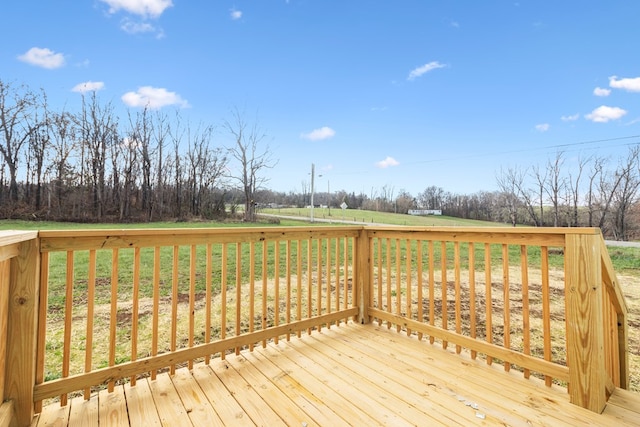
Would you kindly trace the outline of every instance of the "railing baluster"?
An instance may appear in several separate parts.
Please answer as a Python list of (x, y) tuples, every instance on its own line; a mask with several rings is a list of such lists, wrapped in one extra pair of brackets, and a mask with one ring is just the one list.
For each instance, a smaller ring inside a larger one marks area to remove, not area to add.
[[(448, 300), (447, 302), (448, 294), (447, 267), (447, 254), (446, 241), (443, 240), (441, 243), (441, 292), (442, 304), (441, 302), (442, 310), (442, 327), (444, 330), (448, 330)], [(447, 340), (443, 340), (442, 343), (443, 350), (447, 348), (448, 344)]]
[[(139, 303), (140, 272), (140, 248), (136, 247), (134, 250), (133, 275), (132, 305), (131, 346), (131, 361), (137, 360), (138, 329)], [(131, 377), (130, 382), (132, 386), (136, 386), (136, 377), (135, 375)]]
[[(228, 282), (227, 284), (228, 276), (228, 253), (229, 243), (222, 243), (221, 262), (221, 277), (220, 281), (221, 285), (221, 317), (220, 338), (225, 340), (227, 329), (227, 307), (228, 301), (227, 294)], [(226, 351), (221, 351), (221, 359), (224, 360), (226, 356)]]
[[(255, 252), (256, 242), (249, 243), (250, 249), (249, 272), (249, 333), (254, 332), (255, 306)], [(254, 345), (252, 342), (249, 346), (250, 351), (253, 351)]]
[[(400, 239), (395, 239), (395, 265), (396, 293), (395, 297), (396, 309), (396, 315), (402, 316), (402, 300), (401, 296), (402, 292), (401, 262), (401, 246)], [(396, 327), (397, 332), (400, 332), (401, 328), (401, 324), (397, 324)]]
[[(160, 306), (159, 308), (160, 292), (160, 276), (161, 248), (157, 245), (154, 249), (153, 274), (153, 302), (152, 325), (152, 342), (151, 355), (155, 357), (158, 353), (158, 340), (159, 318)], [(150, 376), (152, 380), (156, 380), (157, 370), (151, 370)]]
[[(297, 283), (296, 296), (296, 320), (302, 320), (302, 240), (298, 240), (297, 243), (296, 259), (297, 263), (296, 268)], [(301, 336), (301, 332), (299, 329), (297, 332), (297, 337), (300, 338)]]
[[(475, 259), (475, 246), (473, 242), (468, 242), (468, 261), (469, 287), (470, 303), (469, 307), (470, 315), (470, 336), (475, 339), (477, 335), (476, 306)], [(471, 350), (471, 356), (472, 360), (475, 360), (477, 356), (477, 350)]]
[[(116, 352), (116, 341), (117, 319), (118, 284), (118, 264), (119, 250), (116, 248), (112, 250), (111, 276), (110, 283), (111, 290), (110, 313), (110, 325), (109, 348), (109, 366), (111, 367), (115, 366)], [(113, 392), (115, 384), (113, 380), (108, 382), (108, 391)]]
[[(190, 245), (189, 282), (189, 319), (188, 342), (189, 349), (193, 347), (195, 343), (194, 341), (195, 327), (195, 299), (196, 277), (197, 254), (196, 249), (196, 245)], [(193, 370), (193, 359), (188, 359), (188, 369)]]
[[(40, 302), (38, 312), (38, 329), (37, 344), (36, 367), (36, 373), (35, 380), (36, 384), (42, 384), (44, 380), (47, 323), (49, 288), (49, 252), (45, 252), (41, 254), (40, 278), (40, 288), (39, 292), (40, 298)], [(42, 411), (42, 401), (38, 400), (34, 406), (35, 412), (38, 413)], [(7, 277), (9, 273), (9, 260), (0, 263), (0, 265), (5, 266)], [(0, 276), (4, 273), (0, 271)]]
[[(391, 261), (391, 241), (388, 237), (386, 240), (386, 276), (387, 298), (387, 312), (392, 313), (393, 308), (392, 307), (391, 277), (392, 276)], [(387, 329), (391, 328), (391, 322), (389, 319), (387, 322)]]
[[(85, 341), (85, 361), (84, 372), (86, 373), (91, 372), (92, 368), (93, 339), (94, 319), (95, 292), (96, 282), (96, 250), (89, 250), (89, 257), (88, 272), (87, 295), (86, 336)], [(92, 388), (88, 387), (84, 391), (84, 399), (89, 400)]]
[[(206, 271), (205, 278), (205, 337), (204, 343), (207, 344), (211, 341), (211, 325), (212, 298), (213, 260), (213, 246), (211, 242), (206, 245), (206, 252), (205, 267)], [(210, 355), (207, 354), (204, 361), (207, 366), (210, 362)]]
[[(70, 364), (72, 325), (73, 311), (73, 293), (74, 271), (74, 251), (67, 251), (66, 274), (65, 314), (64, 323), (63, 361), (62, 362), (62, 377), (65, 378), (69, 376)], [(60, 398), (61, 406), (66, 406), (68, 399), (66, 392)]]
[[(405, 271), (406, 284), (406, 312), (405, 316), (410, 319), (412, 318), (412, 276), (411, 272), (412, 266), (412, 257), (411, 240), (407, 239), (405, 241), (406, 250), (405, 248), (406, 272)], [(407, 336), (411, 336), (411, 329), (407, 327), (406, 330)]]
[[(502, 258), (503, 280), (503, 346), (508, 349), (510, 349), (511, 328), (510, 321), (510, 292), (509, 269), (509, 260), (508, 245), (504, 244), (502, 246)], [(504, 368), (507, 373), (510, 369), (510, 362), (504, 362)]]
[[(313, 276), (313, 240), (311, 239), (306, 240), (307, 246), (307, 255), (306, 259), (307, 271), (307, 299), (306, 303), (307, 309), (307, 318), (311, 318), (312, 314)], [(311, 328), (307, 328), (307, 334), (311, 334)]]
[[(423, 240), (417, 240), (416, 254), (417, 262), (417, 299), (418, 301), (417, 310), (418, 322), (424, 322), (423, 311), (423, 259), (422, 255), (423, 249)], [(418, 340), (422, 340), (423, 334), (422, 332), (418, 332)]]
[[(544, 360), (551, 361), (552, 349), (551, 342), (550, 300), (548, 247), (542, 245), (541, 250), (541, 278), (542, 296), (543, 326)], [(545, 383), (547, 386), (551, 386), (553, 378), (547, 375), (545, 378)]]
[[(262, 243), (262, 316), (261, 329), (264, 330), (267, 328), (267, 320), (268, 316), (267, 307), (267, 301), (268, 297), (267, 284), (268, 279), (267, 262), (268, 249), (266, 241), (264, 241)], [(266, 348), (266, 338), (262, 342), (262, 348)]]
[[(335, 273), (335, 297), (336, 311), (340, 311), (340, 296), (341, 294), (340, 281), (341, 273), (340, 275), (341, 266), (340, 243), (340, 238), (336, 236), (335, 243), (335, 261), (334, 265)], [(340, 325), (340, 321), (339, 319), (335, 321), (337, 327)]]
[[(322, 313), (322, 284), (323, 280), (322, 269), (323, 258), (322, 253), (323, 239), (318, 238), (317, 241), (317, 261), (316, 274), (317, 278), (316, 287), (316, 316), (320, 316)], [(320, 331), (322, 327), (321, 325), (318, 325), (318, 330)]]
[[(235, 331), (237, 337), (242, 333), (241, 329), (241, 325), (242, 289), (242, 243), (238, 242), (235, 249), (236, 253), (236, 296), (235, 319)], [(235, 346), (235, 354), (239, 355), (240, 351), (240, 347)]]
[[(530, 356), (530, 339), (531, 341), (530, 326), (529, 291), (528, 264), (527, 246), (521, 244), (521, 271), (522, 293), (522, 306), (523, 328), (523, 353)], [(524, 369), (523, 371), (524, 377), (528, 379), (530, 376), (530, 369)]]
[[(492, 306), (492, 283), (491, 260), (491, 246), (489, 243), (485, 243), (484, 247), (485, 281), (485, 315), (486, 319), (485, 324), (485, 336), (488, 343), (493, 343)], [(491, 365), (493, 360), (492, 356), (487, 356), (486, 360), (487, 364)]]
[[(325, 261), (326, 293), (326, 313), (332, 313), (331, 296), (331, 270), (332, 266), (331, 245), (331, 240), (329, 237), (326, 241), (326, 248)], [(332, 323), (328, 322), (326, 324), (327, 329), (330, 329)]]
[[(273, 245), (274, 247), (274, 326), (276, 327), (280, 325), (280, 264), (281, 260), (280, 253), (280, 240), (275, 240)], [(279, 341), (279, 336), (276, 335), (274, 338), (274, 343), (277, 345)]]
[[(171, 320), (171, 335), (170, 348), (173, 353), (176, 349), (177, 338), (178, 298), (178, 290), (179, 282), (178, 284), (179, 272), (179, 246), (173, 246), (172, 271), (172, 297)], [(170, 366), (170, 374), (175, 375), (175, 363)]]
[[(429, 325), (435, 328), (435, 260), (434, 253), (435, 255), (434, 242), (431, 240), (429, 240), (428, 245), (429, 278)], [(430, 342), (432, 345), (435, 341), (435, 337), (432, 335), (430, 335)]]
[[(349, 247), (349, 238), (345, 237), (343, 242), (344, 246), (344, 308), (345, 310), (349, 308), (348, 290), (349, 274), (349, 260), (350, 256)], [(355, 288), (355, 283), (352, 283), (352, 288)], [(355, 305), (356, 303), (355, 301), (351, 302)], [(346, 323), (348, 319), (345, 319)]]
[[(461, 275), (460, 256), (460, 244), (457, 240), (454, 244), (454, 281), (455, 303), (455, 323), (456, 333), (461, 334), (461, 315), (462, 317), (461, 308), (461, 280), (460, 273)], [(461, 346), (456, 344), (456, 353), (460, 354), (461, 350)]]
[[(293, 255), (291, 249), (291, 240), (286, 240), (286, 251), (285, 255), (286, 269), (286, 316), (285, 320), (288, 325), (291, 321), (291, 300), (292, 296), (291, 267), (291, 259)], [(291, 334), (287, 332), (286, 336), (286, 340), (289, 341)]]

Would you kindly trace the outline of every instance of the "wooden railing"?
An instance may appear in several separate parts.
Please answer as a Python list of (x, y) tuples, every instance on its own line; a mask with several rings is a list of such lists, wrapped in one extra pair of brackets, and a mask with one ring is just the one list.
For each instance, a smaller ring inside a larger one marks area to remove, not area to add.
[(331, 227), (52, 231), (0, 233), (0, 351), (6, 352), (0, 363), (5, 404), (0, 409), (0, 418), (15, 411), (19, 425), (28, 425), (34, 410), (39, 411), (43, 400), (56, 397), (64, 406), (70, 393), (82, 392), (86, 398), (100, 387), (112, 390), (117, 380), (135, 381), (141, 375), (155, 376), (159, 370), (174, 368), (258, 345), (334, 325), (351, 318), (363, 324), (372, 320), (458, 353), (465, 349), (475, 358), (544, 378), (546, 382), (567, 385), (572, 403), (600, 412), (614, 387), (628, 387), (626, 305), (598, 229), (420, 228), (341, 226)]
[(383, 325), (427, 337), (431, 343), (438, 342), (444, 349), (454, 346), (457, 354), (465, 347), (474, 359), (481, 355), (488, 364), (500, 362), (507, 372), (515, 366), (527, 379), (532, 373), (544, 378), (548, 386), (554, 381), (568, 387), (572, 403), (601, 412), (614, 387), (628, 388), (627, 337), (627, 315), (626, 306), (601, 235), (597, 229), (431, 229), (381, 228), (368, 230), (370, 239), (369, 247), (371, 292), (368, 296), (368, 316)]
[(229, 229), (44, 232), (40, 233), (42, 257), (41, 294), (50, 296), (40, 307), (41, 328), (38, 345), (38, 363), (34, 396), (36, 402), (55, 396), (65, 405), (68, 392), (83, 390), (87, 399), (95, 385), (106, 383), (111, 390), (115, 380), (126, 377), (134, 384), (138, 375), (147, 374), (154, 378), (158, 369), (169, 368), (172, 372), (178, 364), (192, 365), (194, 360), (219, 355), (276, 339), (336, 324), (358, 314), (352, 284), (356, 266), (355, 240), (361, 231), (357, 228), (336, 227), (320, 229)]

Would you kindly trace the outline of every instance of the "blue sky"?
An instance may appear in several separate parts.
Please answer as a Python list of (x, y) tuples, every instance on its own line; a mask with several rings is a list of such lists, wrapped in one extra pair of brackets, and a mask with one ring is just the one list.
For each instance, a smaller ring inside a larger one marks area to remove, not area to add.
[[(319, 188), (370, 193), (385, 187), (417, 194), (432, 184), (457, 194), (496, 189), (496, 176), (502, 168), (542, 165), (560, 149), (567, 153), (566, 168), (586, 154), (623, 156), (630, 143), (640, 143), (640, 29), (640, 1), (585, 1), (295, 0), (209, 1), (165, 0), (19, 0), (3, 5), (0, 52), (0, 79), (44, 89), (53, 108), (79, 109), (82, 90), (96, 90), (101, 101), (111, 101), (124, 115), (145, 105), (170, 112), (178, 108), (189, 121), (221, 125), (235, 107), (245, 111), (246, 120), (259, 123), (278, 165), (267, 172), (272, 190), (301, 191), (315, 162)], [(231, 142), (220, 126), (216, 142), (222, 145)]]

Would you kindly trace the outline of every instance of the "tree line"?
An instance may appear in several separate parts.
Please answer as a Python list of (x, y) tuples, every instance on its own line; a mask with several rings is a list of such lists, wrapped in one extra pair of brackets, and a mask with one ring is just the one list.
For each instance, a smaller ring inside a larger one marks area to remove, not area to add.
[[(443, 215), (519, 225), (564, 227), (599, 227), (607, 238), (619, 240), (640, 239), (640, 145), (631, 144), (625, 156), (618, 158), (595, 155), (579, 157), (576, 163), (570, 167), (566, 163), (567, 157), (564, 152), (558, 152), (544, 164), (525, 168), (514, 167), (500, 170), (496, 176), (497, 190), (463, 194), (450, 192), (438, 186), (429, 186), (415, 196), (404, 190), (396, 192), (393, 186), (384, 186), (379, 189), (372, 188), (370, 194), (341, 191), (315, 193), (315, 199), (318, 203), (337, 208), (344, 201), (350, 208), (407, 214), (410, 209), (442, 210)], [(301, 192), (279, 193), (267, 190), (261, 192), (260, 199), (270, 201), (279, 206), (304, 206), (309, 204), (309, 186), (303, 181)]]
[[(232, 109), (230, 118), (217, 125), (202, 123), (195, 125), (182, 117), (179, 111), (170, 113), (147, 109), (127, 112), (125, 117), (118, 116), (112, 103), (100, 101), (95, 92), (83, 95), (77, 111), (55, 111), (49, 108), (45, 91), (0, 81), (0, 218), (14, 218), (88, 222), (146, 222), (163, 220), (220, 219), (241, 211), (243, 220), (253, 221), (260, 206), (307, 206), (310, 202), (310, 184), (302, 181), (300, 191), (280, 192), (269, 190), (265, 172), (277, 164), (266, 142), (266, 137), (255, 120), (247, 120), (243, 111)], [(622, 240), (640, 238), (640, 145), (630, 145), (626, 155), (616, 159), (595, 155), (579, 158), (576, 165), (567, 166), (565, 153), (559, 152), (544, 164), (531, 167), (502, 169), (496, 176), (497, 190), (458, 195), (437, 186), (428, 186), (416, 196), (388, 185), (367, 194), (344, 191), (315, 192), (315, 202), (337, 208), (344, 202), (352, 209), (406, 213), (411, 209), (440, 209), (443, 214), (463, 218), (537, 226), (580, 226), (599, 227), (607, 237)], [(221, 132), (231, 141), (227, 147), (218, 142)]]
[(227, 147), (217, 144), (218, 128), (210, 124), (193, 124), (183, 118), (177, 110), (174, 114), (146, 109), (119, 118), (112, 103), (100, 101), (95, 92), (83, 96), (79, 111), (55, 111), (48, 107), (45, 91), (34, 91), (27, 86), (0, 81), (0, 217), (92, 222), (154, 221), (167, 219), (218, 218), (226, 215), (225, 204), (245, 203), (244, 218), (251, 221), (255, 213), (254, 195), (263, 183), (263, 170), (275, 165), (258, 125), (247, 121), (243, 112), (235, 108), (219, 128), (233, 139)]

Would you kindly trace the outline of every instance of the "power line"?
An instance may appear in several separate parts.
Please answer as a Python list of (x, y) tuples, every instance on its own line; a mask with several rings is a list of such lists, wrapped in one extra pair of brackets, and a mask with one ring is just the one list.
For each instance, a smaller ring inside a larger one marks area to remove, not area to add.
[[(536, 151), (561, 148), (566, 147), (572, 147), (581, 145), (594, 144), (598, 143), (625, 140), (636, 138), (640, 138), (640, 135), (633, 135), (622, 137), (612, 138), (571, 143), (553, 145), (549, 146), (502, 151), (486, 153), (481, 153), (445, 158), (417, 161), (406, 163), (402, 163), (405, 165), (441, 162), (453, 160), (474, 158), (509, 154), (513, 154)], [(633, 143), (618, 144), (615, 146), (633, 145)]]

